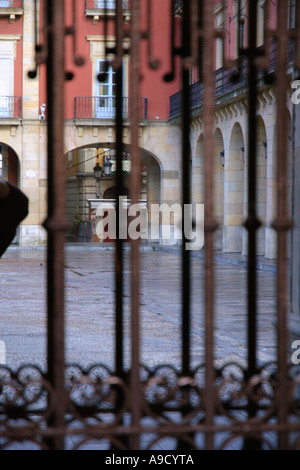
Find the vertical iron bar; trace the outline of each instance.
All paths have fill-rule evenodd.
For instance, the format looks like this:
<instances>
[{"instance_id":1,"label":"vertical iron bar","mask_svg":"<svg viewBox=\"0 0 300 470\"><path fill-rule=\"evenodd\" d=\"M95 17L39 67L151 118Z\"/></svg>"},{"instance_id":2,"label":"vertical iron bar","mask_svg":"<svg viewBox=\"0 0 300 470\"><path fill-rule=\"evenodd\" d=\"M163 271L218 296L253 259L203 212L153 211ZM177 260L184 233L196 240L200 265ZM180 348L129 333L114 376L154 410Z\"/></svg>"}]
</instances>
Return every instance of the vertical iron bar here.
<instances>
[{"instance_id":1,"label":"vertical iron bar","mask_svg":"<svg viewBox=\"0 0 300 470\"><path fill-rule=\"evenodd\" d=\"M281 0L278 4L278 56L277 79L277 157L277 222L275 222L275 228L277 228L277 240L278 246L277 250L278 260L277 283L277 299L278 317L277 321L278 349L278 398L279 408L278 417L279 423L283 425L287 423L287 402L286 397L288 388L287 379L287 294L288 290L287 281L287 231L290 227L290 222L288 218L287 193L287 153L288 131L286 115L287 64L288 48L287 14L288 10L288 0ZM278 447L282 450L287 450L288 440L288 436L287 432L280 432L278 438Z\"/></svg>"},{"instance_id":2,"label":"vertical iron bar","mask_svg":"<svg viewBox=\"0 0 300 470\"><path fill-rule=\"evenodd\" d=\"M140 191L140 183L141 159L139 145L139 102L140 78L140 0L131 0L131 26L130 37L131 41L130 46L131 58L130 62L131 102L130 112L131 132L131 163L130 186L130 193L132 204L137 204L139 199ZM139 239L133 240L132 238L131 243L131 349L131 382L130 382L132 414L132 426L138 426L140 421L141 406L140 383L139 377L140 355L139 345L140 335L139 311L140 283L139 271L140 265ZM139 449L139 435L133 435L132 444L132 449Z\"/></svg>"},{"instance_id":3,"label":"vertical iron bar","mask_svg":"<svg viewBox=\"0 0 300 470\"><path fill-rule=\"evenodd\" d=\"M203 118L205 125L205 137L204 141L205 151L205 257L205 359L206 369L205 406L206 412L205 421L207 425L212 425L214 421L214 346L213 338L214 326L214 266L213 255L214 235L217 225L214 216L214 205L213 182L214 178L213 169L214 162L213 145L214 110L215 94L214 67L213 56L212 52L215 38L213 21L214 15L213 16L214 1L202 1L203 14L204 54L203 80L204 90ZM214 437L212 433L206 433L206 450L213 450L214 446Z\"/></svg>"},{"instance_id":4,"label":"vertical iron bar","mask_svg":"<svg viewBox=\"0 0 300 470\"><path fill-rule=\"evenodd\" d=\"M174 12L175 0L170 0L170 19L171 23L170 36L171 61L171 67L170 72L169 72L164 75L164 79L167 83L173 80L175 75L175 57L176 53L175 42L175 23Z\"/></svg>"},{"instance_id":5,"label":"vertical iron bar","mask_svg":"<svg viewBox=\"0 0 300 470\"><path fill-rule=\"evenodd\" d=\"M190 204L190 98L189 75L190 70L188 62L190 55L190 15L191 9L190 0L186 0L183 4L182 27L182 119L182 207L183 215L186 204ZM182 220L182 375L189 375L190 371L190 252L186 248L187 241L184 229L184 214Z\"/></svg>"},{"instance_id":6,"label":"vertical iron bar","mask_svg":"<svg viewBox=\"0 0 300 470\"><path fill-rule=\"evenodd\" d=\"M251 1L249 5L248 15L249 19L248 28L248 44L246 52L248 56L248 103L249 101L248 113L248 215L244 225L248 232L248 260L247 283L247 331L248 359L247 378L253 377L257 370L256 356L257 338L257 287L256 264L257 249L256 240L256 232L260 225L257 218L256 199L257 183L256 179L257 167L256 143L257 137L256 111L257 105L257 67L256 63L257 57L257 1ZM244 449L250 449L259 448L259 441L251 438L246 438L244 442ZM254 402L249 398L248 405L248 417L251 418L256 415L256 407Z\"/></svg>"},{"instance_id":7,"label":"vertical iron bar","mask_svg":"<svg viewBox=\"0 0 300 470\"><path fill-rule=\"evenodd\" d=\"M48 261L47 265L48 287L48 296L47 300L48 306L48 377L53 389L55 407L49 421L50 426L62 428L64 424L65 406L64 382L64 253L65 233L68 225L65 213L65 174L64 169L65 165L64 158L64 107L63 103L65 74L64 67L64 3L60 0L47 1L47 30L48 40L47 81L48 141L47 145L48 157L48 216L45 226L48 232ZM54 437L50 445L55 450L64 449L64 436Z\"/></svg>"},{"instance_id":8,"label":"vertical iron bar","mask_svg":"<svg viewBox=\"0 0 300 470\"><path fill-rule=\"evenodd\" d=\"M295 31L297 31L295 39L295 58L294 60L295 68L299 70L300 68L300 36L299 32L300 20L300 3L298 0L295 5Z\"/></svg>"},{"instance_id":9,"label":"vertical iron bar","mask_svg":"<svg viewBox=\"0 0 300 470\"><path fill-rule=\"evenodd\" d=\"M182 132L181 167L182 171L181 204L182 215L181 226L182 239L181 258L181 294L182 312L181 316L182 328L181 349L182 375L190 376L190 326L191 294L190 279L191 275L190 270L190 253L186 246L188 241L185 231L185 209L190 202L190 125L191 121L190 102L190 90L189 81L191 66L191 36L190 32L191 10L191 0L187 0L183 3L182 22L182 31L181 64L182 86ZM177 450L181 450L186 448L186 443L179 439L177 445ZM188 411L189 403L187 407L183 407L182 411L183 415Z\"/></svg>"},{"instance_id":10,"label":"vertical iron bar","mask_svg":"<svg viewBox=\"0 0 300 470\"><path fill-rule=\"evenodd\" d=\"M248 219L246 224L248 231L248 369L249 377L256 373L256 304L257 300L256 289L256 232L257 228L256 211L256 131L257 83L257 70L255 62L256 58L256 37L257 1L249 2L249 18L248 73L249 104L248 113L248 153L249 157L248 162Z\"/></svg>"},{"instance_id":11,"label":"vertical iron bar","mask_svg":"<svg viewBox=\"0 0 300 470\"><path fill-rule=\"evenodd\" d=\"M256 43L257 27L257 1L249 2L248 18L249 17L248 29L248 45L245 52L248 56L248 103L249 101L248 113L248 215L244 225L248 232L248 260L247 283L247 332L248 354L248 367L246 373L246 379L248 379L257 373L257 360L256 356L257 340L257 286L256 263L257 249L256 234L260 224L257 216L256 199L257 183L256 179L257 167L256 169L257 161L256 147L257 131L256 110L257 106L257 47ZM261 444L259 440L254 438L245 438L244 443L244 449L259 449ZM250 419L254 417L256 413L256 405L254 401L249 398L248 403L248 418Z\"/></svg>"},{"instance_id":12,"label":"vertical iron bar","mask_svg":"<svg viewBox=\"0 0 300 470\"><path fill-rule=\"evenodd\" d=\"M116 205L116 243L115 258L116 268L115 272L116 292L116 311L115 364L116 373L119 377L123 375L124 367L123 360L124 356L123 345L123 242L120 236L120 226L119 222L120 212L120 199L123 186L122 155L123 157L123 67L122 63L123 47L123 26L122 3L117 1L116 8L115 22L116 44L116 49L117 55L115 64L116 82L116 116L115 120L116 136L116 162L117 160L116 175L117 198Z\"/></svg>"}]
</instances>

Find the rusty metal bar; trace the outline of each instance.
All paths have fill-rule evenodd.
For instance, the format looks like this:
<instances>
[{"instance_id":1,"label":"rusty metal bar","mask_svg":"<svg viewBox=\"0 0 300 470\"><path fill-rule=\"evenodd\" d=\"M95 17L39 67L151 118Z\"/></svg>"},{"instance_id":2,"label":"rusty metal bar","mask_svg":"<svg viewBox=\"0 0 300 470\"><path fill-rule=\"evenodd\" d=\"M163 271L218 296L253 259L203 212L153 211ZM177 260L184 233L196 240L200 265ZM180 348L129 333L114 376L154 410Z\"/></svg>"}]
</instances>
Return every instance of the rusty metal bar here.
<instances>
[{"instance_id":1,"label":"rusty metal bar","mask_svg":"<svg viewBox=\"0 0 300 470\"><path fill-rule=\"evenodd\" d=\"M300 18L300 2L298 1L297 0L295 7L295 30L297 31L295 39L295 58L294 63L295 61L295 66L299 71L300 67L300 36L299 32Z\"/></svg>"},{"instance_id":2,"label":"rusty metal bar","mask_svg":"<svg viewBox=\"0 0 300 470\"><path fill-rule=\"evenodd\" d=\"M257 242L256 237L260 223L257 217L257 209L256 205L257 197L257 185L256 181L257 165L257 153L256 149L257 129L256 117L257 97L257 48L256 44L257 32L257 1L249 2L248 16L249 18L248 29L248 45L245 53L248 58L248 100L249 104L248 109L248 207L248 214L244 225L248 232L248 260L247 283L247 318L248 360L247 379L256 374L257 370L257 284L256 266L257 248ZM245 449L259 448L260 443L254 438L246 438L244 444ZM256 415L256 404L249 398L248 405L248 417L251 418Z\"/></svg>"},{"instance_id":3,"label":"rusty metal bar","mask_svg":"<svg viewBox=\"0 0 300 470\"><path fill-rule=\"evenodd\" d=\"M68 225L65 213L65 195L64 128L64 107L63 103L65 75L64 48L65 27L64 22L64 3L60 0L49 0L46 5L47 17L48 52L47 71L48 135L48 217L44 225L48 232L48 259L47 266L48 294L47 298L48 314L47 318L48 324L48 378L53 388L55 407L49 421L49 426L63 427L65 418L64 361L64 254L65 233ZM64 440L61 435L53 439L51 445L52 449L64 449Z\"/></svg>"},{"instance_id":4,"label":"rusty metal bar","mask_svg":"<svg viewBox=\"0 0 300 470\"><path fill-rule=\"evenodd\" d=\"M140 192L140 181L141 159L139 144L139 104L140 82L140 44L141 34L140 27L141 6L139 0L131 0L131 6L130 55L130 69L131 91L132 105L130 114L131 128L131 163L130 186L130 192L132 204L138 204ZM132 409L132 425L135 426L139 425L141 414L141 394L139 373L140 363L140 328L139 313L140 291L140 246L139 239L132 239L131 242L131 366L130 389L130 398ZM132 449L139 449L139 434L132 437Z\"/></svg>"},{"instance_id":5,"label":"rusty metal bar","mask_svg":"<svg viewBox=\"0 0 300 470\"><path fill-rule=\"evenodd\" d=\"M278 399L280 404L278 412L278 417L279 423L283 425L287 423L287 415L288 413L286 397L288 388L287 365L287 295L288 291L287 278L287 232L291 227L291 222L288 215L287 192L288 179L287 174L287 153L288 131L286 115L287 64L288 50L288 39L287 22L288 0L281 0L278 4L278 26L277 30L278 50L277 83L277 195L277 217L274 223L274 227L277 231L277 241L278 245L277 252L278 259L277 264L278 268L277 275L277 303L278 359L278 376L279 380L278 391ZM288 441L288 437L287 433L283 432L278 435L278 447L283 450L287 449Z\"/></svg>"},{"instance_id":6,"label":"rusty metal bar","mask_svg":"<svg viewBox=\"0 0 300 470\"><path fill-rule=\"evenodd\" d=\"M190 65L189 61L190 57L190 30L189 26L190 18L190 9L191 7L190 0L186 0L183 5L182 26L182 120L182 210L184 210L185 205L190 203L190 124L191 120L190 111L190 98L189 79ZM190 267L190 252L186 248L186 240L184 228L184 217L182 217L182 375L189 375L190 371L190 310L191 306Z\"/></svg>"},{"instance_id":7,"label":"rusty metal bar","mask_svg":"<svg viewBox=\"0 0 300 470\"><path fill-rule=\"evenodd\" d=\"M117 189L116 214L116 235L115 258L115 272L116 294L115 299L116 319L115 354L115 368L117 376L123 376L124 372L124 363L123 320L123 242L120 236L120 226L119 222L120 212L120 206L121 188L123 188L122 156L123 152L123 66L122 62L123 52L123 26L122 3L117 1L116 8L115 22L116 42L116 57L114 60L114 65L116 76L116 107L117 111L115 120L116 138L116 159L117 163L115 180Z\"/></svg>"},{"instance_id":8,"label":"rusty metal bar","mask_svg":"<svg viewBox=\"0 0 300 470\"><path fill-rule=\"evenodd\" d=\"M214 330L214 261L213 257L214 241L214 232L217 228L217 224L214 217L214 195L213 191L214 179L214 167L213 138L215 95L214 64L212 51L214 46L215 37L213 8L214 10L214 1L202 1L203 9L204 56L203 78L204 92L203 119L205 127L204 149L205 155L205 160L204 164L205 168L205 364L206 368L205 379L205 405L206 409L205 422L208 426L212 425L214 418L214 380L215 376L214 371L214 342L213 338ZM211 451L214 447L214 437L212 433L206 433L206 449Z\"/></svg>"},{"instance_id":9,"label":"rusty metal bar","mask_svg":"<svg viewBox=\"0 0 300 470\"><path fill-rule=\"evenodd\" d=\"M1 436L9 441L30 438L44 448L63 451L66 434L110 440L112 446L123 448L141 449L140 436L145 433L178 439L178 449L197 447L198 436L194 433L203 433L205 449L215 449L215 433L228 432L221 444L221 449L235 437L243 437L244 449L262 449L263 433L273 431L278 439L277 448L285 450L300 443L298 436L293 444L289 444L289 432L298 432L300 424L288 419L290 414L296 416L300 406L294 393L299 385L299 375L292 378L287 358L288 331L287 326L288 287L287 268L287 232L292 226L288 209L288 163L287 158L288 124L286 117L286 99L289 37L287 23L288 0L279 1L277 7L278 27L276 32L266 31L266 37L274 36L278 44L277 79L277 213L273 226L277 232L278 251L277 298L277 331L278 336L277 369L257 365L257 307L256 234L260 224L257 215L257 200L256 162L258 71L268 65L268 43L263 56L256 46L257 1L248 2L249 34L247 48L240 51L240 56L245 55L248 63L248 214L245 224L248 234L247 312L248 316L247 334L248 358L247 368L239 367L239 374L231 376L241 391L238 401L234 390L223 402L221 388L230 384L224 368L214 369L214 324L215 300L214 233L217 227L214 211L214 147L215 91L213 46L217 34L214 27L214 0L201 1L187 0L183 2L182 31L182 44L180 49L175 48L174 21L171 29L172 57L172 71L164 78L169 81L174 75L174 57L180 54L182 63L182 206L191 203L190 172L190 126L192 119L189 80L190 72L197 59L203 82L204 98L201 118L204 123L205 211L205 354L204 375L198 384L199 367L191 368L191 340L190 336L191 284L190 254L186 247L186 233L182 224L182 371L173 373L174 383L168 383L167 374L158 378L151 370L146 378L140 376L140 240L131 240L131 364L129 370L124 367L123 294L123 262L122 241L117 230L115 257L116 266L115 329L115 368L113 372L105 368L106 375L88 376L91 371L79 366L78 379L86 382L96 380L98 388L113 386L121 392L111 394L110 413L115 415L115 421L107 425L101 419L108 411L106 402L96 398L97 409L85 402L81 416L79 408L74 413L72 395L68 390L73 378L67 378L64 354L64 257L65 233L68 227L65 208L64 111L63 103L65 75L65 43L64 0L44 0L47 55L36 56L37 65L42 57L47 58L48 154L48 217L44 224L48 233L47 274L47 351L48 369L45 375L41 371L37 382L49 396L48 403L37 410L27 401L23 407L9 401L2 392L0 412L6 427L1 429ZM131 156L130 192L132 204L139 203L141 158L139 143L140 48L142 39L149 40L151 21L150 1L131 0L130 41L130 84L132 105L130 110ZM115 20L110 17L104 19L105 39L109 22L115 22L116 46L105 51L116 54L111 63L116 73L116 116L115 120L117 165L116 185L120 191L123 186L122 160L123 146L123 55L124 28L121 1L117 1ZM27 391L20 374L10 371L10 375L1 376L1 387L12 386L21 396ZM147 393L147 388L162 385L168 389L168 399L160 401L159 393ZM66 426L66 396L70 406L68 412L71 419L81 419L82 428ZM141 10L142 4L148 13L148 35L141 31ZM10 426L10 419L17 417L28 418L29 426ZM34 428L31 421L34 413L36 419L45 413L47 418ZM152 56L152 45L148 42L149 64L155 68L158 64ZM228 418L231 411L233 419L228 422L215 420L216 413ZM274 396L259 394L265 385L274 391ZM143 425L142 412L152 417L149 425ZM176 422L164 420L166 413L176 415ZM131 412L131 422L127 426L123 413ZM236 421L234 413L245 414L241 421ZM101 421L91 426L88 420L95 417ZM117 229L120 209L118 197L117 206ZM177 422L177 413L182 413L182 420ZM201 405L193 400L196 396L200 399ZM125 397L126 404L119 402Z\"/></svg>"},{"instance_id":10,"label":"rusty metal bar","mask_svg":"<svg viewBox=\"0 0 300 470\"><path fill-rule=\"evenodd\" d=\"M152 43L153 39L152 38L152 22L153 18L152 9L152 0L148 0L147 3L147 30L146 34L147 38L147 42L148 48L147 46L148 63L149 67L153 69L154 70L158 68L160 64L159 60L154 57L152 53L152 47L153 49Z\"/></svg>"},{"instance_id":11,"label":"rusty metal bar","mask_svg":"<svg viewBox=\"0 0 300 470\"><path fill-rule=\"evenodd\" d=\"M167 82L174 80L175 74L175 57L179 51L176 49L175 44L175 23L174 12L175 0L170 0L170 19L171 23L170 34L170 42L171 68L169 72L164 75L164 80Z\"/></svg>"},{"instance_id":12,"label":"rusty metal bar","mask_svg":"<svg viewBox=\"0 0 300 470\"><path fill-rule=\"evenodd\" d=\"M256 181L256 114L257 92L257 68L255 63L257 55L256 41L257 27L257 2L251 2L249 5L249 42L247 51L248 57L248 100L249 104L248 109L248 207L248 216L245 225L248 231L248 368L249 376L255 374L256 370L256 304L257 300L256 287L256 231L259 227L259 223L257 219L256 204L257 196L256 192L257 188Z\"/></svg>"}]
</instances>

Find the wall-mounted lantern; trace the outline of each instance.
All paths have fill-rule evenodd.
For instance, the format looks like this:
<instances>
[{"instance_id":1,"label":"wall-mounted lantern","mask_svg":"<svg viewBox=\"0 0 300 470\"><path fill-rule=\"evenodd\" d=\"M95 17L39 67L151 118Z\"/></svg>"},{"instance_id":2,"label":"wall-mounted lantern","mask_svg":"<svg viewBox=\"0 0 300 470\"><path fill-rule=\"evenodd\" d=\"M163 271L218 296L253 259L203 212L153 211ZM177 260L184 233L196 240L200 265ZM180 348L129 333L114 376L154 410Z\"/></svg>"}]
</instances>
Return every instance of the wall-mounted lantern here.
<instances>
[{"instance_id":1,"label":"wall-mounted lantern","mask_svg":"<svg viewBox=\"0 0 300 470\"><path fill-rule=\"evenodd\" d=\"M102 168L99 164L98 161L93 169L94 171L94 176L96 180L97 184L96 195L97 198L100 198L101 194L100 193L100 189L99 187L100 181L102 174Z\"/></svg>"},{"instance_id":2,"label":"wall-mounted lantern","mask_svg":"<svg viewBox=\"0 0 300 470\"><path fill-rule=\"evenodd\" d=\"M263 142L263 144L265 151L265 157L267 160L267 142Z\"/></svg>"},{"instance_id":3,"label":"wall-mounted lantern","mask_svg":"<svg viewBox=\"0 0 300 470\"><path fill-rule=\"evenodd\" d=\"M106 177L111 175L112 163L113 162L109 159L103 162L104 174Z\"/></svg>"},{"instance_id":4,"label":"wall-mounted lantern","mask_svg":"<svg viewBox=\"0 0 300 470\"><path fill-rule=\"evenodd\" d=\"M102 167L99 165L98 161L93 169L94 171L94 176L97 182L99 182L102 175Z\"/></svg>"},{"instance_id":5,"label":"wall-mounted lantern","mask_svg":"<svg viewBox=\"0 0 300 470\"><path fill-rule=\"evenodd\" d=\"M245 161L245 148L244 147L245 146L241 147L242 157L243 164Z\"/></svg>"},{"instance_id":6,"label":"wall-mounted lantern","mask_svg":"<svg viewBox=\"0 0 300 470\"><path fill-rule=\"evenodd\" d=\"M224 168L225 160L225 154L224 150L220 152L221 158L221 163Z\"/></svg>"}]
</instances>

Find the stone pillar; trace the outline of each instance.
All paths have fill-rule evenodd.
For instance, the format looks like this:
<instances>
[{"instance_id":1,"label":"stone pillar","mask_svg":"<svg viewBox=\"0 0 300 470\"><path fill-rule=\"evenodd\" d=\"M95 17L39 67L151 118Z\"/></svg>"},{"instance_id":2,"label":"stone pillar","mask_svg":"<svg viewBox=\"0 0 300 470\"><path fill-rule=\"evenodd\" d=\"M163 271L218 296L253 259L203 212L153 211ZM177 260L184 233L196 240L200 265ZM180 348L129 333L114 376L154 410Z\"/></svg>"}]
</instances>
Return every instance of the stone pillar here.
<instances>
[{"instance_id":1,"label":"stone pillar","mask_svg":"<svg viewBox=\"0 0 300 470\"><path fill-rule=\"evenodd\" d=\"M39 113L39 76L33 79L28 78L28 72L35 69L35 29L34 6L34 2L30 0L24 0L23 34L23 119L38 119Z\"/></svg>"},{"instance_id":2,"label":"stone pillar","mask_svg":"<svg viewBox=\"0 0 300 470\"><path fill-rule=\"evenodd\" d=\"M46 233L42 225L46 217L47 209L47 130L46 121L39 121L39 75L35 78L28 78L28 72L35 69L35 30L34 3L30 0L24 0L23 35L23 113L21 165L20 183L22 189L29 199L29 215L20 228L20 244L23 246L32 246L46 243Z\"/></svg>"},{"instance_id":3,"label":"stone pillar","mask_svg":"<svg viewBox=\"0 0 300 470\"><path fill-rule=\"evenodd\" d=\"M267 155L267 178L266 185L267 183L266 192L266 219L265 242L265 257L269 259L276 259L277 255L277 233L271 226L276 216L277 204L276 192L277 184L276 160L277 156L277 140L275 126L275 120L272 126L267 126L267 138L268 142Z\"/></svg>"},{"instance_id":4,"label":"stone pillar","mask_svg":"<svg viewBox=\"0 0 300 470\"><path fill-rule=\"evenodd\" d=\"M234 127L231 135L229 148L225 148L225 162L224 185L224 220L223 243L223 251L228 252L242 252L243 227L244 213L244 167L243 156L241 148L245 146L240 126L236 124Z\"/></svg>"}]
</instances>

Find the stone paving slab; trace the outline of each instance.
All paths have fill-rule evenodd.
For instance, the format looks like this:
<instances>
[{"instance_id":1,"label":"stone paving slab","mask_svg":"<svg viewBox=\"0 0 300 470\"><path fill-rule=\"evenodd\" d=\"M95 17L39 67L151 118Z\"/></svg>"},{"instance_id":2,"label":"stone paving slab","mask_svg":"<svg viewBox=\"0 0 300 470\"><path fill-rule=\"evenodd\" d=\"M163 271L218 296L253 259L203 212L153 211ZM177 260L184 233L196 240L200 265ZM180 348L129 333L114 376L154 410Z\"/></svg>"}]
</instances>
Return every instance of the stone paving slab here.
<instances>
[{"instance_id":1,"label":"stone paving slab","mask_svg":"<svg viewBox=\"0 0 300 470\"><path fill-rule=\"evenodd\" d=\"M87 364L101 362L113 367L114 347L114 254L112 249L98 249L92 246L70 247L66 249L66 361ZM5 343L7 364L15 368L25 362L33 362L45 367L46 341L46 249L22 249L10 248L0 261L0 341ZM141 362L151 367L163 363L171 363L180 367L181 345L181 267L180 252L155 250L150 247L141 251ZM247 338L246 331L246 271L243 265L218 263L216 267L215 327L215 356L217 365L232 359L245 363ZM258 278L258 359L263 362L276 359L276 300L275 295L276 277L271 270L259 270ZM200 257L192 257L192 363L196 365L204 361L204 343L205 339L204 318L204 260ZM130 368L130 250L124 250L125 266L124 316L125 322L125 364Z\"/></svg>"},{"instance_id":2,"label":"stone paving slab","mask_svg":"<svg viewBox=\"0 0 300 470\"><path fill-rule=\"evenodd\" d=\"M99 362L113 368L114 348L114 253L112 247L83 246L66 246L65 270L66 326L66 362L87 366ZM5 359L0 347L0 360L15 370L24 363L34 363L46 370L46 249L19 249L11 247L0 261L0 345L5 345ZM181 268L180 249L163 250L144 246L141 251L141 294L140 298L141 326L141 362L151 368L161 364L170 364L180 367L181 363ZM246 312L246 291L247 275L245 266L236 255L231 262L216 253L215 332L214 337L216 366L233 361L246 366L247 323ZM276 279L275 270L258 268L258 340L257 355L260 362L265 363L276 359ZM191 336L192 352L191 359L193 367L204 362L205 331L204 322L204 256L193 256L191 261L192 285L192 315ZM125 366L130 368L130 252L127 248L124 252L124 271L125 279L124 302ZM171 450L176 448L176 440L167 437L150 446L154 450ZM110 445L104 441L85 443L83 449L104 450ZM32 442L12 443L12 450L36 450ZM66 449L72 449L84 436L69 436L66 440ZM157 436L149 434L141 436L143 449ZM232 450L241 448L241 444L234 441L229 446ZM216 437L216 443L226 438L220 432Z\"/></svg>"}]
</instances>

